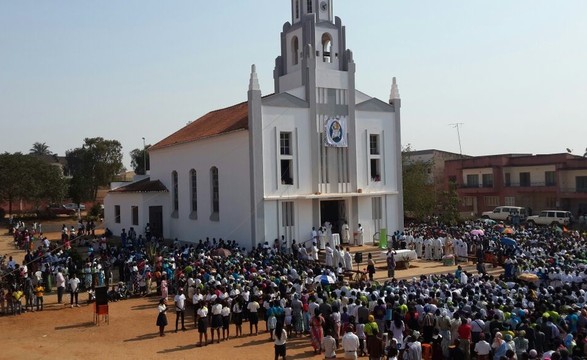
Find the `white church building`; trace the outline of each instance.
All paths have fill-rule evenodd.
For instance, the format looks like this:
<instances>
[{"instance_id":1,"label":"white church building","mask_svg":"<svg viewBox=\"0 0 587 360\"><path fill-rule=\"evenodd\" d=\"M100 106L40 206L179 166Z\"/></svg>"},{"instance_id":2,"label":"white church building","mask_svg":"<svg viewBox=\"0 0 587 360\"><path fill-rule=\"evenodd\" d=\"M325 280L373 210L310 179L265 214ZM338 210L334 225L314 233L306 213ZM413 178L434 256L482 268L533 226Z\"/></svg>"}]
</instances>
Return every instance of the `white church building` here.
<instances>
[{"instance_id":1,"label":"white church building","mask_svg":"<svg viewBox=\"0 0 587 360\"><path fill-rule=\"evenodd\" d=\"M246 101L226 108L212 111L158 142L149 149L151 171L148 178L113 187L104 200L106 226L116 234L133 226L140 235L148 222L153 235L193 242L210 237L234 240L248 248L283 237L289 244L295 239L298 243L310 240L312 228L330 222L333 234L339 232L344 222L348 222L352 233L362 224L366 244L384 229L389 233L403 229L403 213L399 91L393 78L390 98L387 103L355 89L355 65L352 52L346 48L346 34L340 18L333 16L333 0L292 0L291 22L286 22L281 33L281 55L276 58L274 73L274 93L263 96L253 65Z\"/></svg>"}]
</instances>

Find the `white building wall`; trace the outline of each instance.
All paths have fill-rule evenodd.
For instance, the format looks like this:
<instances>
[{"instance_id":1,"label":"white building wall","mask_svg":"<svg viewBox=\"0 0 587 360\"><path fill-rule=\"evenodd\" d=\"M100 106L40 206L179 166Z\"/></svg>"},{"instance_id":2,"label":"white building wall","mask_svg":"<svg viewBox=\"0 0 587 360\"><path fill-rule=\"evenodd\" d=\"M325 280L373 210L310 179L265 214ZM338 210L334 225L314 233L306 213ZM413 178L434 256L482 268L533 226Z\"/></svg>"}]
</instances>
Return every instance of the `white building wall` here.
<instances>
[{"instance_id":1,"label":"white building wall","mask_svg":"<svg viewBox=\"0 0 587 360\"><path fill-rule=\"evenodd\" d=\"M128 193L108 193L104 199L104 212L105 226L112 231L114 235L118 236L124 228L128 232L130 227L134 227L136 233L145 236L144 229L149 220L149 206L157 206L167 202L169 193L165 192L147 192L143 193L133 192ZM132 224L132 206L138 206L138 225ZM121 209L120 223L115 222L115 205L119 205ZM164 217L164 228L166 226Z\"/></svg>"},{"instance_id":2,"label":"white building wall","mask_svg":"<svg viewBox=\"0 0 587 360\"><path fill-rule=\"evenodd\" d=\"M356 111L356 124L357 131L356 135L357 153L357 186L364 192L398 191L397 176L401 164L396 164L396 152L399 147L396 143L394 131L394 113L363 111ZM381 181L372 181L370 174L370 150L369 137L373 134L379 135L380 141L381 177Z\"/></svg>"},{"instance_id":3,"label":"white building wall","mask_svg":"<svg viewBox=\"0 0 587 360\"><path fill-rule=\"evenodd\" d=\"M169 219L169 224L164 224L164 235L168 238L177 238L184 241L197 241L206 237L214 237L237 241L243 246L250 247L250 184L248 131L238 131L233 133L153 151L150 153L151 169L151 178L160 180L170 191L164 210L163 219ZM212 221L211 179L210 170L214 166L218 168L219 178L219 221ZM191 206L189 171L195 169L197 173L198 208L197 218L190 218ZM171 217L172 186L171 175L173 171L178 171L179 199L179 209L177 217Z\"/></svg>"},{"instance_id":4,"label":"white building wall","mask_svg":"<svg viewBox=\"0 0 587 360\"><path fill-rule=\"evenodd\" d=\"M263 122L264 186L265 196L290 196L310 193L312 189L311 164L311 148L309 132L310 124L308 120L309 112L308 108L291 108L263 106L262 110L263 116ZM280 132L291 132L292 138L293 185L287 185L281 184L280 173Z\"/></svg>"},{"instance_id":5,"label":"white building wall","mask_svg":"<svg viewBox=\"0 0 587 360\"><path fill-rule=\"evenodd\" d=\"M316 84L318 88L346 89L348 89L348 73L331 68L320 68L316 73ZM322 67L322 64L330 66L335 65L331 64L321 63L322 59L317 59L318 65Z\"/></svg>"}]
</instances>

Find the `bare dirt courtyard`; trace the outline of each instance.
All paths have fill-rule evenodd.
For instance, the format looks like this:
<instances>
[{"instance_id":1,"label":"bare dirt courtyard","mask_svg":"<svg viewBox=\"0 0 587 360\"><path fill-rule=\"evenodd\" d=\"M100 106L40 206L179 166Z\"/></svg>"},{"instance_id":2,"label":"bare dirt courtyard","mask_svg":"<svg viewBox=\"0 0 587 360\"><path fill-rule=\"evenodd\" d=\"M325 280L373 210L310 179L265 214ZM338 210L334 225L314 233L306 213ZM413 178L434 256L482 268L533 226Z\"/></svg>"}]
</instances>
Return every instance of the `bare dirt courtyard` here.
<instances>
[{"instance_id":1,"label":"bare dirt courtyard","mask_svg":"<svg viewBox=\"0 0 587 360\"><path fill-rule=\"evenodd\" d=\"M186 325L188 331L175 333L175 313L172 304L168 313L169 325L166 329L166 336L159 337L156 323L157 309L157 297L151 297L130 299L109 304L109 324L101 321L97 326L94 322L94 304L87 304L87 294L80 293L81 308L70 308L68 293L64 297L67 306L57 304L55 291L51 294L45 295L45 309L39 312L28 312L17 316L7 315L0 317L0 359L109 359L117 357L127 359L152 359L159 358L188 359L273 359L273 345L267 333L262 332L257 336L246 336L249 332L248 323L243 324L244 337L213 344L201 348L196 346L199 339L197 331L194 326L192 309L186 310ZM324 356L314 355L307 336L287 340L287 359L320 359ZM438 268L438 264L424 263L416 268L402 271L398 275L403 278L430 272L453 272L455 267L446 267ZM23 261L24 251L14 249L11 237L3 235L0 239L0 254L12 255L19 264ZM59 233L49 233L49 239L59 238ZM260 321L259 330L265 330L265 322ZM233 325L230 330L233 335L235 330ZM338 358L343 358L341 353Z\"/></svg>"}]
</instances>

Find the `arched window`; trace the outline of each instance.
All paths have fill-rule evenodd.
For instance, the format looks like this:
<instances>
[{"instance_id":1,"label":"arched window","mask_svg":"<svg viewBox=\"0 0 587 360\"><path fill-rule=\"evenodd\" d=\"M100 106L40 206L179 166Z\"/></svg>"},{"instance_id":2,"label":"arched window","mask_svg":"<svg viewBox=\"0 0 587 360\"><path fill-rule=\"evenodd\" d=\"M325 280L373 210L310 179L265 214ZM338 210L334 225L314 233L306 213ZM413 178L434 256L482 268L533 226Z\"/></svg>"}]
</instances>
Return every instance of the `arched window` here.
<instances>
[{"instance_id":1,"label":"arched window","mask_svg":"<svg viewBox=\"0 0 587 360\"><path fill-rule=\"evenodd\" d=\"M177 171L173 171L172 174L172 208L174 213L177 213L179 208L179 204L178 185L178 175Z\"/></svg>"},{"instance_id":2,"label":"arched window","mask_svg":"<svg viewBox=\"0 0 587 360\"><path fill-rule=\"evenodd\" d=\"M295 3L295 18L298 19L299 19L300 15L300 7L299 0L296 0Z\"/></svg>"},{"instance_id":3,"label":"arched window","mask_svg":"<svg viewBox=\"0 0 587 360\"><path fill-rule=\"evenodd\" d=\"M211 183L211 197L212 219L218 220L219 212L219 178L218 171L217 167L213 167L210 169Z\"/></svg>"},{"instance_id":4,"label":"arched window","mask_svg":"<svg viewBox=\"0 0 587 360\"><path fill-rule=\"evenodd\" d=\"M332 38L330 34L328 33L324 33L322 37L322 46L323 58L323 62L331 63L332 61L331 52L332 42Z\"/></svg>"},{"instance_id":5,"label":"arched window","mask_svg":"<svg viewBox=\"0 0 587 360\"><path fill-rule=\"evenodd\" d=\"M299 44L298 37L296 36L294 36L292 40L292 63L293 65L297 65L299 61Z\"/></svg>"},{"instance_id":6,"label":"arched window","mask_svg":"<svg viewBox=\"0 0 587 360\"><path fill-rule=\"evenodd\" d=\"M190 187L191 193L190 191L191 203L191 212L194 216L197 212L197 175L196 171L193 169L191 170L190 171Z\"/></svg>"}]
</instances>

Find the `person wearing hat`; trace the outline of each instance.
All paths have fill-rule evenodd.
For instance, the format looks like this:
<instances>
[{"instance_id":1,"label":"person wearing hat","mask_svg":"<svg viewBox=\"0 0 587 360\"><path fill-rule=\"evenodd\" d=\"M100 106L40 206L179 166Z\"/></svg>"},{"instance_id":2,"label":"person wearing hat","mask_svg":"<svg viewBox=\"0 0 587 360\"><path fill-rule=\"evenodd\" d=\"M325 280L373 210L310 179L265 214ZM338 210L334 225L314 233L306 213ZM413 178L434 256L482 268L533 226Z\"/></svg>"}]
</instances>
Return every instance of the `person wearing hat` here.
<instances>
[{"instance_id":1,"label":"person wearing hat","mask_svg":"<svg viewBox=\"0 0 587 360\"><path fill-rule=\"evenodd\" d=\"M366 339L367 349L369 355L369 359L379 359L383 354L382 343L380 337L378 336L380 333L379 328L377 324L373 315L369 315L367 322L365 325L364 331L366 335Z\"/></svg>"}]
</instances>

